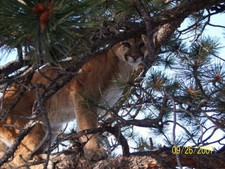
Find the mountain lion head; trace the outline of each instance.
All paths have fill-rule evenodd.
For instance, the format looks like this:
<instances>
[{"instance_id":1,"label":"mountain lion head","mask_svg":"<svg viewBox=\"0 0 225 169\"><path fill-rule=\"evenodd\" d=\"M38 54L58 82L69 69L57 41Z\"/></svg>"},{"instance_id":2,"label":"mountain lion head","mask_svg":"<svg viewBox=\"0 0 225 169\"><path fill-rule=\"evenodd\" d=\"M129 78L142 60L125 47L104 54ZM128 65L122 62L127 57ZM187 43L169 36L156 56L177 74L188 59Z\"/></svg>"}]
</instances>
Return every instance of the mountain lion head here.
<instances>
[{"instance_id":1,"label":"mountain lion head","mask_svg":"<svg viewBox=\"0 0 225 169\"><path fill-rule=\"evenodd\" d=\"M146 49L146 46L145 35L143 35L138 37L129 39L121 42L116 45L118 47L116 51L115 52L118 57L122 60L125 61L131 65L135 67L136 66L142 62L144 58L148 53Z\"/></svg>"}]
</instances>

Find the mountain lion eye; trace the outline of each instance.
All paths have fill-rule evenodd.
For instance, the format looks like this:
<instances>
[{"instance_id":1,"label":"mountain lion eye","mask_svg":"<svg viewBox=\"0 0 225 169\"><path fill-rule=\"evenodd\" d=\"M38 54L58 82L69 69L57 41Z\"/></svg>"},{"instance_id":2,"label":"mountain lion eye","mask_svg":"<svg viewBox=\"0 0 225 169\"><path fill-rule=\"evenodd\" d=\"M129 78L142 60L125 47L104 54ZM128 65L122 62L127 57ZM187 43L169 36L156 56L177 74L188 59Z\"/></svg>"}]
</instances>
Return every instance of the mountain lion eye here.
<instances>
[{"instance_id":1,"label":"mountain lion eye","mask_svg":"<svg viewBox=\"0 0 225 169\"><path fill-rule=\"evenodd\" d=\"M139 45L139 49L140 48L144 47L144 43L142 41Z\"/></svg>"},{"instance_id":2,"label":"mountain lion eye","mask_svg":"<svg viewBox=\"0 0 225 169\"><path fill-rule=\"evenodd\" d=\"M122 43L125 47L130 48L131 46L129 42L124 42Z\"/></svg>"}]
</instances>

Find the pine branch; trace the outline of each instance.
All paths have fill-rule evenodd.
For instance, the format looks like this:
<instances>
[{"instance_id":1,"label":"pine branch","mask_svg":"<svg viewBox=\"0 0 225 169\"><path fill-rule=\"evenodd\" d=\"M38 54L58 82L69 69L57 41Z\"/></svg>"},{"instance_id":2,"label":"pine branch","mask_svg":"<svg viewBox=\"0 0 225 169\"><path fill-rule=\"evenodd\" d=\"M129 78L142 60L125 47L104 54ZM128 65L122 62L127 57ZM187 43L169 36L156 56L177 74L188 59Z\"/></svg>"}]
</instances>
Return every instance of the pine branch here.
<instances>
[{"instance_id":1,"label":"pine branch","mask_svg":"<svg viewBox=\"0 0 225 169\"><path fill-rule=\"evenodd\" d=\"M12 62L8 64L3 67L0 68L0 79L4 79L2 78L6 77L14 72L15 72L25 66L30 66L30 62L28 60L24 60L22 61L18 61ZM1 81L0 83L2 83Z\"/></svg>"}]
</instances>

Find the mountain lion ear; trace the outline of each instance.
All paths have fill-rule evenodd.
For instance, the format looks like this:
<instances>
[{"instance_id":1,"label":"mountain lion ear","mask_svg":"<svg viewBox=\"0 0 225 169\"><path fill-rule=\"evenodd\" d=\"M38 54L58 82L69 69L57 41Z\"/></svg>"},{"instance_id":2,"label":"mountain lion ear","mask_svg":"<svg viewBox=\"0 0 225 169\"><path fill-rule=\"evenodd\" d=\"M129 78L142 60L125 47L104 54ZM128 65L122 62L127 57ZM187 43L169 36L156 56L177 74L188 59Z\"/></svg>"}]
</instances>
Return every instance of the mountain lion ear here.
<instances>
[{"instance_id":1,"label":"mountain lion ear","mask_svg":"<svg viewBox=\"0 0 225 169\"><path fill-rule=\"evenodd\" d=\"M142 40L146 45L147 41L147 36L143 34L141 36L142 38Z\"/></svg>"}]
</instances>

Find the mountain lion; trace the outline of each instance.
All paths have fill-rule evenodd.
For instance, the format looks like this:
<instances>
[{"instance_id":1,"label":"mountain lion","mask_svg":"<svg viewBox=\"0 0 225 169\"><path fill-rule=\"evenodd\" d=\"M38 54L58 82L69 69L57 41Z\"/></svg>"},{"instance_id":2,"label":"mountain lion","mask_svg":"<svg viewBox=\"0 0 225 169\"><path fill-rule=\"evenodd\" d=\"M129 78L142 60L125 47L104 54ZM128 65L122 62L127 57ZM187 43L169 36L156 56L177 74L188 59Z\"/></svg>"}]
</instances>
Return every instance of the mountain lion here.
<instances>
[{"instance_id":1,"label":"mountain lion","mask_svg":"<svg viewBox=\"0 0 225 169\"><path fill-rule=\"evenodd\" d=\"M85 64L81 68L78 73L74 74L74 78L52 96L49 99L46 103L46 112L47 112L51 128L52 143L54 143L57 134L64 125L66 123L76 118L77 122L77 131L97 128L98 124L98 115L102 113L103 110L87 104L86 97L95 98L100 103L104 105L111 106L118 100L124 88L116 82L122 79L128 80L130 74L134 68L140 63L147 54L145 36L143 35L116 44L106 52L93 57ZM18 134L20 129L24 128L29 122L21 116L32 117L32 109L36 99L37 99L37 92L34 90L26 90L24 94L16 105L8 112L7 117L0 121L0 137L1 151L6 151L14 142ZM29 133L23 140L15 152L11 164L17 167L25 163L24 161L30 158L32 154L43 152L46 147L47 140L49 135L49 131L47 127L46 120L41 116ZM107 155L105 149L101 147L97 140L97 134L86 136L81 137L81 141L85 143L84 150L85 157L90 160L98 160L106 158ZM52 76L53 78L59 68L49 66L45 66L39 70L43 73L36 71L33 76L31 81L31 85L40 84L47 86ZM13 84L6 92L0 101L3 106L1 112L4 113L9 107L12 102L18 97L21 86L17 84Z\"/></svg>"}]
</instances>

